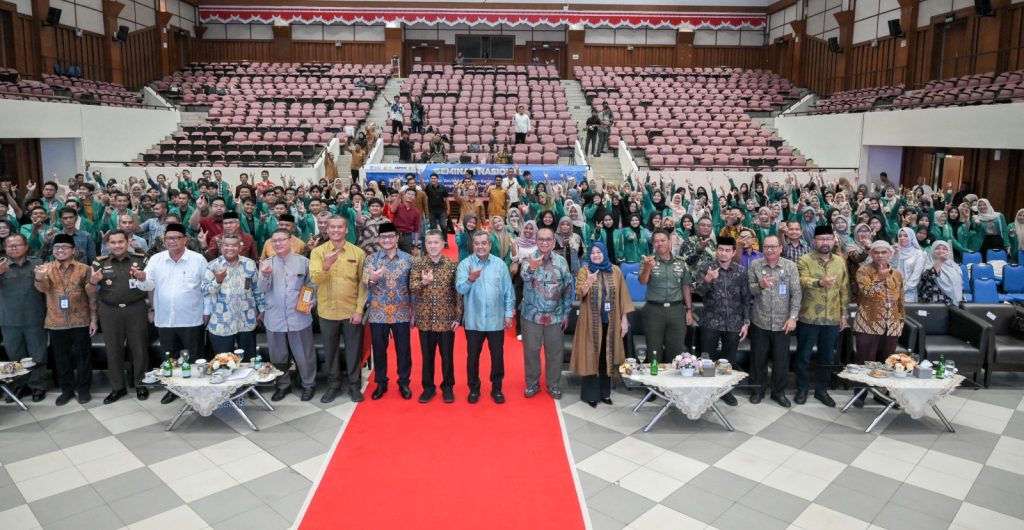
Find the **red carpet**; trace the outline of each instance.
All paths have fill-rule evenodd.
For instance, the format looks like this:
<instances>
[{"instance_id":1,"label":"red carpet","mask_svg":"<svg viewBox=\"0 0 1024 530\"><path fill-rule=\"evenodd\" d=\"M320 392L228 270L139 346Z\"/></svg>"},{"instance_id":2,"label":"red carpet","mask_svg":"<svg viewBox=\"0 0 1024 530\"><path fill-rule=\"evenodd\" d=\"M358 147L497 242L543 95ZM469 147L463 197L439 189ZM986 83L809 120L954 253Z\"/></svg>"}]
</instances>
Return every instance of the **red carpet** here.
<instances>
[{"instance_id":1,"label":"red carpet","mask_svg":"<svg viewBox=\"0 0 1024 530\"><path fill-rule=\"evenodd\" d=\"M420 391L420 351L417 331L412 332L413 371L412 380L413 400L403 400L398 393L393 348L389 360L390 391L379 402L368 399L375 386L371 379L366 398L356 409L333 454L300 524L303 529L349 528L354 529L501 529L546 528L570 530L585 526L555 404L545 392L526 400L521 343L516 340L514 330L506 330L505 347L504 405L496 405L489 395L489 357L486 344L481 359L481 400L473 406L467 402L465 336L461 327L456 333L455 357L456 403L444 404L439 393L429 405L416 402ZM434 383L441 384L440 359Z\"/></svg>"}]
</instances>

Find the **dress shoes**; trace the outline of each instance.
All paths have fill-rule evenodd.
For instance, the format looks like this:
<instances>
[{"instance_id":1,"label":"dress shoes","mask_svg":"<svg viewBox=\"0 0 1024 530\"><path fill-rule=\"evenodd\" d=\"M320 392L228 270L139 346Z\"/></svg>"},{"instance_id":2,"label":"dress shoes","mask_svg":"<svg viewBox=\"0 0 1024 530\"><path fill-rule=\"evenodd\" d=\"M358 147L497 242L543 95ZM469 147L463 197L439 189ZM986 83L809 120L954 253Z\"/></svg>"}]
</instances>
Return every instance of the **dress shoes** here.
<instances>
[{"instance_id":1,"label":"dress shoes","mask_svg":"<svg viewBox=\"0 0 1024 530\"><path fill-rule=\"evenodd\" d=\"M176 400L179 397L169 391L165 393L165 394L161 399L161 404L168 404Z\"/></svg>"},{"instance_id":2,"label":"dress shoes","mask_svg":"<svg viewBox=\"0 0 1024 530\"><path fill-rule=\"evenodd\" d=\"M530 387L529 387L525 390L524 395L526 398L530 398L536 395L539 391L539 387L532 386Z\"/></svg>"},{"instance_id":3,"label":"dress shoes","mask_svg":"<svg viewBox=\"0 0 1024 530\"><path fill-rule=\"evenodd\" d=\"M46 391L41 389L37 389L32 391L32 402L39 402L44 400L46 396Z\"/></svg>"},{"instance_id":4,"label":"dress shoes","mask_svg":"<svg viewBox=\"0 0 1024 530\"><path fill-rule=\"evenodd\" d=\"M828 407L835 407L836 404L832 397L826 392L816 392L814 393L814 397L823 404Z\"/></svg>"},{"instance_id":5,"label":"dress shoes","mask_svg":"<svg viewBox=\"0 0 1024 530\"><path fill-rule=\"evenodd\" d=\"M300 397L300 401L310 401L314 397L315 391L315 387L311 387L307 388L303 388Z\"/></svg>"},{"instance_id":6,"label":"dress shoes","mask_svg":"<svg viewBox=\"0 0 1024 530\"><path fill-rule=\"evenodd\" d=\"M595 408L597 407L597 402L595 401L589 401L587 402L586 402L590 407Z\"/></svg>"},{"instance_id":7,"label":"dress shoes","mask_svg":"<svg viewBox=\"0 0 1024 530\"><path fill-rule=\"evenodd\" d=\"M413 394L412 394L411 390L408 385L401 385L400 383L399 388L400 394L403 399L411 399Z\"/></svg>"},{"instance_id":8,"label":"dress shoes","mask_svg":"<svg viewBox=\"0 0 1024 530\"><path fill-rule=\"evenodd\" d=\"M127 393L126 389L122 389L120 390L116 390L111 392L102 402L106 405L111 404L117 401L122 397L124 397Z\"/></svg>"},{"instance_id":9,"label":"dress shoes","mask_svg":"<svg viewBox=\"0 0 1024 530\"><path fill-rule=\"evenodd\" d=\"M548 394L554 399L556 400L560 400L562 396L562 393L560 389L556 388L548 387L547 390Z\"/></svg>"},{"instance_id":10,"label":"dress shoes","mask_svg":"<svg viewBox=\"0 0 1024 530\"><path fill-rule=\"evenodd\" d=\"M291 388L289 387L287 388L277 388L271 397L271 401L276 402L282 400L286 396L291 393Z\"/></svg>"},{"instance_id":11,"label":"dress shoes","mask_svg":"<svg viewBox=\"0 0 1024 530\"><path fill-rule=\"evenodd\" d=\"M735 396L733 396L731 392L725 394L719 399L725 403L730 406L737 406L738 402Z\"/></svg>"},{"instance_id":12,"label":"dress shoes","mask_svg":"<svg viewBox=\"0 0 1024 530\"><path fill-rule=\"evenodd\" d=\"M792 405L790 401L785 394L781 394L777 395L772 395L771 400L775 402L779 405L784 408L790 408Z\"/></svg>"},{"instance_id":13,"label":"dress shoes","mask_svg":"<svg viewBox=\"0 0 1024 530\"><path fill-rule=\"evenodd\" d=\"M506 400L504 394L499 390L497 391L492 391L491 395L495 403L500 404L504 404Z\"/></svg>"},{"instance_id":14,"label":"dress shoes","mask_svg":"<svg viewBox=\"0 0 1024 530\"><path fill-rule=\"evenodd\" d=\"M442 395L444 403L453 403L455 400L455 396L453 390L449 388L450 389L442 389Z\"/></svg>"},{"instance_id":15,"label":"dress shoes","mask_svg":"<svg viewBox=\"0 0 1024 530\"><path fill-rule=\"evenodd\" d=\"M361 402L365 399L363 394L359 388L351 388L350 391L350 397L353 402L357 403Z\"/></svg>"},{"instance_id":16,"label":"dress shoes","mask_svg":"<svg viewBox=\"0 0 1024 530\"><path fill-rule=\"evenodd\" d=\"M321 403L331 403L336 398L340 391L340 389L336 387L329 387L322 396L320 400Z\"/></svg>"},{"instance_id":17,"label":"dress shoes","mask_svg":"<svg viewBox=\"0 0 1024 530\"><path fill-rule=\"evenodd\" d=\"M378 400L382 398L387 391L387 384L378 384L371 396L372 400Z\"/></svg>"},{"instance_id":18,"label":"dress shoes","mask_svg":"<svg viewBox=\"0 0 1024 530\"><path fill-rule=\"evenodd\" d=\"M863 396L857 398L855 398L852 404L852 406L859 409L864 407L865 401Z\"/></svg>"},{"instance_id":19,"label":"dress shoes","mask_svg":"<svg viewBox=\"0 0 1024 530\"><path fill-rule=\"evenodd\" d=\"M606 397L601 399L601 402L606 404L609 405L613 405L613 402L611 398L610 397Z\"/></svg>"},{"instance_id":20,"label":"dress shoes","mask_svg":"<svg viewBox=\"0 0 1024 530\"><path fill-rule=\"evenodd\" d=\"M758 392L753 392L750 396L749 400L751 404L757 404L761 403L764 397L764 395Z\"/></svg>"},{"instance_id":21,"label":"dress shoes","mask_svg":"<svg viewBox=\"0 0 1024 530\"><path fill-rule=\"evenodd\" d=\"M77 401L81 404L85 404L91 401L91 393L87 391L79 391L78 394Z\"/></svg>"},{"instance_id":22,"label":"dress shoes","mask_svg":"<svg viewBox=\"0 0 1024 530\"><path fill-rule=\"evenodd\" d=\"M805 390L798 390L795 395L794 400L795 404L801 405L805 404L807 400L807 396L808 392Z\"/></svg>"},{"instance_id":23,"label":"dress shoes","mask_svg":"<svg viewBox=\"0 0 1024 530\"><path fill-rule=\"evenodd\" d=\"M63 406L67 404L74 397L74 393L62 393L56 400L56 406Z\"/></svg>"},{"instance_id":24,"label":"dress shoes","mask_svg":"<svg viewBox=\"0 0 1024 530\"><path fill-rule=\"evenodd\" d=\"M479 391L471 391L469 395L468 396L467 400L470 404L474 404L478 402L480 395Z\"/></svg>"},{"instance_id":25,"label":"dress shoes","mask_svg":"<svg viewBox=\"0 0 1024 530\"><path fill-rule=\"evenodd\" d=\"M436 390L432 389L427 389L420 395L418 399L419 403L427 403L431 401L436 394Z\"/></svg>"}]
</instances>

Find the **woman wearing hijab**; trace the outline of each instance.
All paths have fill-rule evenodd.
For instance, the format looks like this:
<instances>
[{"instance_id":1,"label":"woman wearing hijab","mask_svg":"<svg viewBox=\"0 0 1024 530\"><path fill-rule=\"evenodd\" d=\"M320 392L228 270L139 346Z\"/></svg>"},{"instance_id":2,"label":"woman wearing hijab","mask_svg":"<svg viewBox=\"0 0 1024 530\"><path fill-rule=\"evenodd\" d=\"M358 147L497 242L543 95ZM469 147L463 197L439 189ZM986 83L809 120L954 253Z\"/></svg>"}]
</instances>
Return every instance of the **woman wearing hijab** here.
<instances>
[{"instance_id":1,"label":"woman wearing hijab","mask_svg":"<svg viewBox=\"0 0 1024 530\"><path fill-rule=\"evenodd\" d=\"M550 210L546 210L541 213L537 222L537 229L546 228L555 231L557 227L556 218L554 212Z\"/></svg>"},{"instance_id":2,"label":"woman wearing hijab","mask_svg":"<svg viewBox=\"0 0 1024 530\"><path fill-rule=\"evenodd\" d=\"M902 275L905 298L906 303L918 303L918 289L922 274L926 265L927 257L920 247L913 228L905 227L900 229L897 235L897 242L895 255L893 259L895 268Z\"/></svg>"},{"instance_id":3,"label":"woman wearing hijab","mask_svg":"<svg viewBox=\"0 0 1024 530\"><path fill-rule=\"evenodd\" d=\"M650 233L641 225L641 219L639 215L634 214L629 217L627 226L623 227L616 231L614 238L615 242L615 249L614 254L618 259L617 263L638 263L642 260L644 256L650 254Z\"/></svg>"},{"instance_id":4,"label":"woman wearing hijab","mask_svg":"<svg viewBox=\"0 0 1024 530\"><path fill-rule=\"evenodd\" d=\"M522 214L518 208L511 208L506 217L505 228L509 231L511 235L518 237L522 230L523 219Z\"/></svg>"},{"instance_id":5,"label":"woman wearing hijab","mask_svg":"<svg viewBox=\"0 0 1024 530\"><path fill-rule=\"evenodd\" d=\"M814 235L815 229L818 224L817 214L814 208L810 206L802 208L800 222L803 234L803 238L808 245L812 245L814 240Z\"/></svg>"},{"instance_id":6,"label":"woman wearing hijab","mask_svg":"<svg viewBox=\"0 0 1024 530\"><path fill-rule=\"evenodd\" d=\"M604 243L608 257L613 263L618 263L618 257L616 253L614 244L616 228L613 220L610 214L605 214L601 223L594 232L594 241L599 241Z\"/></svg>"},{"instance_id":7,"label":"woman wearing hijab","mask_svg":"<svg viewBox=\"0 0 1024 530\"><path fill-rule=\"evenodd\" d=\"M849 221L846 217L839 215L834 218L832 223L834 232L836 239L839 244L841 249L844 249L853 242L853 236L850 232L849 227Z\"/></svg>"},{"instance_id":8,"label":"woman wearing hijab","mask_svg":"<svg viewBox=\"0 0 1024 530\"><path fill-rule=\"evenodd\" d=\"M586 223L586 219L583 212L583 208L576 204L572 204L567 210L567 215L571 221L575 233L580 236L581 240L585 242L591 240L592 229L589 224Z\"/></svg>"},{"instance_id":9,"label":"woman wearing hijab","mask_svg":"<svg viewBox=\"0 0 1024 530\"><path fill-rule=\"evenodd\" d=\"M7 237L14 233L16 233L11 222L7 220L0 220L0 258L6 255L4 248L4 243Z\"/></svg>"},{"instance_id":10,"label":"woman wearing hijab","mask_svg":"<svg viewBox=\"0 0 1024 530\"><path fill-rule=\"evenodd\" d=\"M877 216L871 216L869 219L867 224L872 231L873 236L873 240L880 240L888 243L892 242L885 227L885 221L881 218Z\"/></svg>"},{"instance_id":11,"label":"woman wearing hijab","mask_svg":"<svg viewBox=\"0 0 1024 530\"><path fill-rule=\"evenodd\" d=\"M870 256L870 247L873 241L873 233L870 227L866 223L861 223L854 228L853 235L853 239L850 244L845 247L848 275L850 279L851 293L854 297L857 295L857 286L856 277L857 271L861 266Z\"/></svg>"},{"instance_id":12,"label":"woman wearing hijab","mask_svg":"<svg viewBox=\"0 0 1024 530\"><path fill-rule=\"evenodd\" d=\"M611 376L616 366L624 362L625 357L624 338L629 329L627 315L634 310L624 278L619 268L610 261L605 244L595 241L590 248L589 259L576 275L576 293L580 306L571 355L570 369L582 377L581 388L581 400L596 408L598 401L611 405Z\"/></svg>"},{"instance_id":13,"label":"woman wearing hijab","mask_svg":"<svg viewBox=\"0 0 1024 530\"><path fill-rule=\"evenodd\" d=\"M576 274L579 270L581 266L581 259L583 256L583 249L582 238L574 231L574 227L571 219L567 216L563 216L558 223L558 228L555 233L556 247L555 251L564 257L569 264L572 274Z\"/></svg>"},{"instance_id":14,"label":"woman wearing hijab","mask_svg":"<svg viewBox=\"0 0 1024 530\"><path fill-rule=\"evenodd\" d=\"M963 299L963 273L959 265L954 261L952 245L948 242L943 240L937 240L932 244L931 253L931 261L922 273L920 288L920 302L925 303L940 303L957 306Z\"/></svg>"},{"instance_id":15,"label":"woman wearing hijab","mask_svg":"<svg viewBox=\"0 0 1024 530\"><path fill-rule=\"evenodd\" d=\"M994 210L988 199L978 199L978 205L977 222L981 225L984 235L980 252L984 260L988 249L1000 250L998 249L1007 250L1010 246L1007 223L1003 214Z\"/></svg>"},{"instance_id":16,"label":"woman wearing hijab","mask_svg":"<svg viewBox=\"0 0 1024 530\"><path fill-rule=\"evenodd\" d=\"M535 221L526 221L523 226L522 235L515 239L515 243L511 257L511 264L509 268L516 296L516 302L517 314L520 310L523 296L523 281L519 273L523 263L527 262L534 254L537 250L537 246L535 238L537 231L537 225ZM515 318L516 324L517 338L521 341L521 319Z\"/></svg>"},{"instance_id":17,"label":"woman wearing hijab","mask_svg":"<svg viewBox=\"0 0 1024 530\"><path fill-rule=\"evenodd\" d=\"M1011 243L1010 246L1011 254L1010 259L1019 262L1019 257L1022 251L1024 251L1024 207L1016 213L1014 223L1009 233Z\"/></svg>"},{"instance_id":18,"label":"woman wearing hijab","mask_svg":"<svg viewBox=\"0 0 1024 530\"><path fill-rule=\"evenodd\" d=\"M472 235L479 229L477 215L467 215L462 223L462 229L459 231L459 225L456 225L457 232L455 238L456 245L458 249L458 254L460 262L473 254L472 243Z\"/></svg>"},{"instance_id":19,"label":"woman wearing hijab","mask_svg":"<svg viewBox=\"0 0 1024 530\"><path fill-rule=\"evenodd\" d=\"M491 245L491 254L505 262L507 266L511 264L511 256L513 248L513 243L512 236L506 228L504 220L501 216L496 215L491 218L491 231L490 235Z\"/></svg>"},{"instance_id":20,"label":"woman wearing hijab","mask_svg":"<svg viewBox=\"0 0 1024 530\"><path fill-rule=\"evenodd\" d=\"M931 246L934 241L934 236L932 236L927 226L919 225L915 231L916 238L918 243L921 248L927 255L930 251Z\"/></svg>"},{"instance_id":21,"label":"woman wearing hijab","mask_svg":"<svg viewBox=\"0 0 1024 530\"><path fill-rule=\"evenodd\" d=\"M668 209L672 212L672 216L675 218L679 218L686 213L686 207L684 204L683 197L681 193L675 193L672 197L671 202Z\"/></svg>"},{"instance_id":22,"label":"woman wearing hijab","mask_svg":"<svg viewBox=\"0 0 1024 530\"><path fill-rule=\"evenodd\" d=\"M929 229L934 241L938 240L949 241L953 240L955 235L955 231L946 212L942 210L939 210L934 213L934 221Z\"/></svg>"}]
</instances>

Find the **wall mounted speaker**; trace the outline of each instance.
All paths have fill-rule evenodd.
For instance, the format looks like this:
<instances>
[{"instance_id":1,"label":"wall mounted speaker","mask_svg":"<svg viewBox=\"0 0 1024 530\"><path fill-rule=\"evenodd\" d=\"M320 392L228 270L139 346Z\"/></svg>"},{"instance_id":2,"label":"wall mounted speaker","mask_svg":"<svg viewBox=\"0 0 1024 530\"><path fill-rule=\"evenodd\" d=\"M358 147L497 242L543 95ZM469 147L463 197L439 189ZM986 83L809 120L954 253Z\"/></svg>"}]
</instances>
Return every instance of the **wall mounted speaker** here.
<instances>
[{"instance_id":1,"label":"wall mounted speaker","mask_svg":"<svg viewBox=\"0 0 1024 530\"><path fill-rule=\"evenodd\" d=\"M991 0L975 0L975 4L976 14L979 16L992 16L995 14L991 4Z\"/></svg>"},{"instance_id":2,"label":"wall mounted speaker","mask_svg":"<svg viewBox=\"0 0 1024 530\"><path fill-rule=\"evenodd\" d=\"M888 21L888 27L890 36L895 37L899 37L903 35L903 33L899 19L892 19Z\"/></svg>"},{"instance_id":3,"label":"wall mounted speaker","mask_svg":"<svg viewBox=\"0 0 1024 530\"><path fill-rule=\"evenodd\" d=\"M837 37L832 37L827 40L829 50L835 53L840 53L842 50L839 44Z\"/></svg>"},{"instance_id":4,"label":"wall mounted speaker","mask_svg":"<svg viewBox=\"0 0 1024 530\"><path fill-rule=\"evenodd\" d=\"M118 27L118 32L114 35L113 40L122 42L126 40L129 33L129 28L123 25Z\"/></svg>"},{"instance_id":5,"label":"wall mounted speaker","mask_svg":"<svg viewBox=\"0 0 1024 530\"><path fill-rule=\"evenodd\" d=\"M47 12L47 16L44 25L49 26L56 26L59 24L62 12L61 8L50 7Z\"/></svg>"}]
</instances>

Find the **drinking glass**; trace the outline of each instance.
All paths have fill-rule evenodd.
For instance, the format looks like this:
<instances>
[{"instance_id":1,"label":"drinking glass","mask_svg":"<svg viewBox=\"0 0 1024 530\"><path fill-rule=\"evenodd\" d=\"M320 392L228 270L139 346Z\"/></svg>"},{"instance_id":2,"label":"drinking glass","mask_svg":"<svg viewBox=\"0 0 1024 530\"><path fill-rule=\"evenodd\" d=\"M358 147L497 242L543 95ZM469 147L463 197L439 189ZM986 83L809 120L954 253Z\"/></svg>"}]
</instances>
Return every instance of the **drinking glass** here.
<instances>
[{"instance_id":1,"label":"drinking glass","mask_svg":"<svg viewBox=\"0 0 1024 530\"><path fill-rule=\"evenodd\" d=\"M640 364L645 364L645 363L647 356L647 351L644 349L637 349L636 354L637 360L638 360Z\"/></svg>"},{"instance_id":2,"label":"drinking glass","mask_svg":"<svg viewBox=\"0 0 1024 530\"><path fill-rule=\"evenodd\" d=\"M951 377L957 373L955 361L951 360L945 360L945 369L946 377Z\"/></svg>"}]
</instances>

